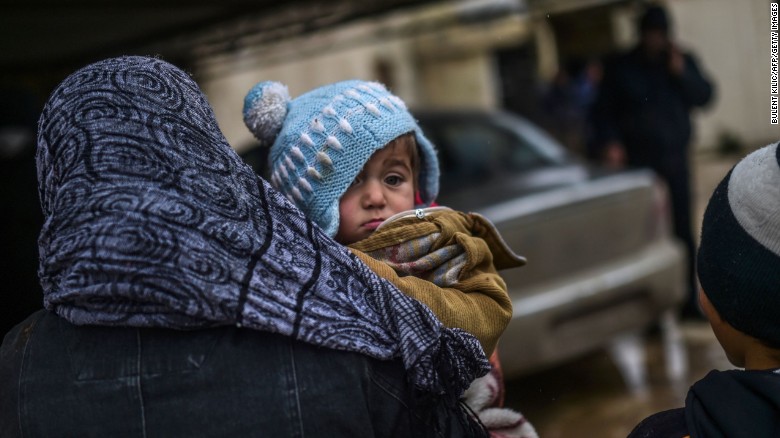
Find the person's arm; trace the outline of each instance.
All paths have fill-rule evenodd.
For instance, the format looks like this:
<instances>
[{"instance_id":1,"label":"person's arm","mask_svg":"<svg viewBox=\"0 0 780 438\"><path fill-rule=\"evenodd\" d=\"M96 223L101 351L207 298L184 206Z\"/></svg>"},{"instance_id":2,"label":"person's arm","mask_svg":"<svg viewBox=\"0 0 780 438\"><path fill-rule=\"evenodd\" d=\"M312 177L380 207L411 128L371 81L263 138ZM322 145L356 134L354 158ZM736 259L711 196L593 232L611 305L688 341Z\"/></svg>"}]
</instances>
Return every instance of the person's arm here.
<instances>
[{"instance_id":1,"label":"person's arm","mask_svg":"<svg viewBox=\"0 0 780 438\"><path fill-rule=\"evenodd\" d=\"M679 86L685 103L689 106L694 107L706 105L711 99L713 94L713 87L709 80L701 73L696 61L692 55L682 53L676 48L672 48L670 56L670 71L677 77Z\"/></svg>"}]
</instances>

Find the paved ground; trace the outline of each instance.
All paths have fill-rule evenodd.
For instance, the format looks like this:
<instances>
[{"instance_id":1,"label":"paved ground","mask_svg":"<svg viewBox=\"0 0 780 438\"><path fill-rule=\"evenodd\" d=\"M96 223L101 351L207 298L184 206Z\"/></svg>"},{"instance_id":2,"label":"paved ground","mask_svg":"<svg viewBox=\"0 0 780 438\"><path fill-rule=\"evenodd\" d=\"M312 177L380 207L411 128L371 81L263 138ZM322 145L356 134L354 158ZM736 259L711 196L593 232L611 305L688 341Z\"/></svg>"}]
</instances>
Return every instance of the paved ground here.
<instances>
[{"instance_id":1,"label":"paved ground","mask_svg":"<svg viewBox=\"0 0 780 438\"><path fill-rule=\"evenodd\" d=\"M669 380L665 372L663 351L658 335L649 335L645 346L649 388L646 392L634 393L628 389L612 359L605 351L583 357L571 363L529 376L507 382L507 405L523 413L535 427L541 438L599 437L604 438L625 437L636 424L647 416L655 412L683 405L687 388L711 369L727 369L731 367L711 332L708 324L704 322L691 322L682 324L682 334L688 354L689 374L680 382L676 383Z\"/></svg>"},{"instance_id":2,"label":"paved ground","mask_svg":"<svg viewBox=\"0 0 780 438\"><path fill-rule=\"evenodd\" d=\"M686 392L690 384L702 377L711 369L726 369L731 368L707 323L702 321L688 321L680 324L680 332L687 354L688 374L676 381L667 379L663 344L659 333L647 333L641 343L635 346L641 353L632 358L646 365L648 388L644 391L629 390L618 368L607 351L600 351L555 368L507 382L507 405L522 412L533 424L542 438L599 437L625 437L637 423L651 413L683 405ZM694 212L695 232L697 236L704 207L715 186L737 160L737 157L718 158L710 156L696 157L694 174L696 206Z\"/></svg>"}]
</instances>

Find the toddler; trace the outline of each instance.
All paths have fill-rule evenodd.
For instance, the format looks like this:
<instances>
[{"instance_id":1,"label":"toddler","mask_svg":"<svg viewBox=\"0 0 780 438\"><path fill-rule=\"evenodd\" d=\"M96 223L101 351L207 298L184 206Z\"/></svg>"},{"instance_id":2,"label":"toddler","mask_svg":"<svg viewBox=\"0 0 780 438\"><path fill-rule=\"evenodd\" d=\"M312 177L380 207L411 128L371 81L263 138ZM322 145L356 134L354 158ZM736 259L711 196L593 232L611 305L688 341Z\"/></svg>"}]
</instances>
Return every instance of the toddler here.
<instances>
[{"instance_id":1,"label":"toddler","mask_svg":"<svg viewBox=\"0 0 780 438\"><path fill-rule=\"evenodd\" d=\"M395 284L401 291L427 305L445 326L463 329L477 338L494 365L493 372L475 381L464 396L466 401L493 436L537 437L534 429L520 413L502 407L503 386L494 347L512 316L512 304L505 284L496 270L524 265L526 260L511 251L488 220L477 214L466 214L442 207L429 207L438 192L439 167L434 147L423 134L404 102L378 83L355 80L326 85L291 100L285 86L276 82L263 82L255 86L245 98L244 121L263 146L269 146L270 179L273 186L282 192L329 235L352 250L354 254L379 275Z\"/></svg>"},{"instance_id":2,"label":"toddler","mask_svg":"<svg viewBox=\"0 0 780 438\"><path fill-rule=\"evenodd\" d=\"M493 352L499 337L511 318L512 308L505 284L495 269L522 265L525 261L506 246L490 222L476 214L466 214L443 208L425 209L437 196L439 171L436 153L403 102L379 83L354 80L322 86L291 100L284 85L276 82L263 82L255 86L245 98L244 121L261 143L271 147L269 157L271 183L337 242L348 245L359 258L380 275L394 283L400 290L427 305L445 326L461 328L477 337L488 357Z\"/></svg>"}]
</instances>

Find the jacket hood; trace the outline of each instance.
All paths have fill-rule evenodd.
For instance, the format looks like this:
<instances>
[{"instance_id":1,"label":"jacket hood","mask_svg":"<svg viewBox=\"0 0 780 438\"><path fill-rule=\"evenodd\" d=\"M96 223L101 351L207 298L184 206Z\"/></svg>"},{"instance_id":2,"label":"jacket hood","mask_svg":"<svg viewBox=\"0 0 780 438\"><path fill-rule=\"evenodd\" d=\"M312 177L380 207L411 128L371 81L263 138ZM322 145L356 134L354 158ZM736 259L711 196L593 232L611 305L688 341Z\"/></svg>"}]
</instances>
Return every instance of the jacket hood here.
<instances>
[{"instance_id":1,"label":"jacket hood","mask_svg":"<svg viewBox=\"0 0 780 438\"><path fill-rule=\"evenodd\" d=\"M759 437L780 436L780 375L777 371L752 371L730 370L728 371L712 371L704 378L693 385L686 398L686 421L691 437Z\"/></svg>"}]
</instances>

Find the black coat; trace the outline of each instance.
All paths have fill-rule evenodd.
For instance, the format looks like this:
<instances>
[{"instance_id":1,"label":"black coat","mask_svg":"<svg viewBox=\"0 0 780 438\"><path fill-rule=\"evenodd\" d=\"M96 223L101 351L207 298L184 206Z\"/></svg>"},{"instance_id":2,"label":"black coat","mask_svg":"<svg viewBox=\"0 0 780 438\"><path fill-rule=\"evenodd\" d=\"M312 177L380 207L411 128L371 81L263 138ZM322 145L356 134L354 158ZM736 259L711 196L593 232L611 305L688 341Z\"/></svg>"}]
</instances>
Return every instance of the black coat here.
<instances>
[{"instance_id":1,"label":"black coat","mask_svg":"<svg viewBox=\"0 0 780 438\"><path fill-rule=\"evenodd\" d=\"M713 371L693 385L687 395L685 407L657 413L645 419L629 434L628 438L678 438L689 435L693 438L704 437L710 438L725 437L733 438L746 437L780 437L780 375L777 370L761 371L751 371L731 370L729 371Z\"/></svg>"},{"instance_id":2,"label":"black coat","mask_svg":"<svg viewBox=\"0 0 780 438\"><path fill-rule=\"evenodd\" d=\"M693 56L684 53L685 71L677 77L669 71L667 59L663 58L654 61L647 58L640 49L636 48L630 52L616 56L605 61L604 76L593 111L595 151L612 141L619 141L625 146L629 165L648 166L657 170L668 166L685 162L692 129L689 114L693 107L704 105L710 101L714 90L711 83L702 75Z\"/></svg>"}]
</instances>

